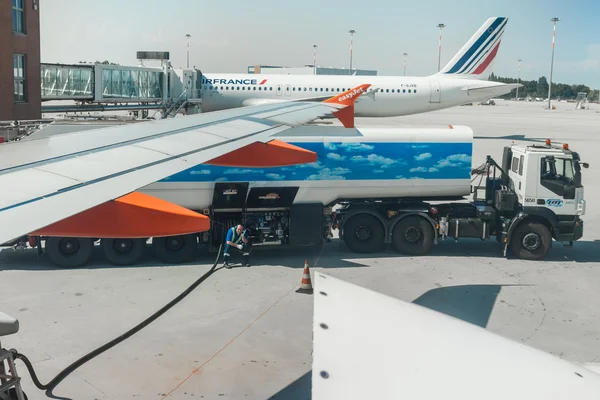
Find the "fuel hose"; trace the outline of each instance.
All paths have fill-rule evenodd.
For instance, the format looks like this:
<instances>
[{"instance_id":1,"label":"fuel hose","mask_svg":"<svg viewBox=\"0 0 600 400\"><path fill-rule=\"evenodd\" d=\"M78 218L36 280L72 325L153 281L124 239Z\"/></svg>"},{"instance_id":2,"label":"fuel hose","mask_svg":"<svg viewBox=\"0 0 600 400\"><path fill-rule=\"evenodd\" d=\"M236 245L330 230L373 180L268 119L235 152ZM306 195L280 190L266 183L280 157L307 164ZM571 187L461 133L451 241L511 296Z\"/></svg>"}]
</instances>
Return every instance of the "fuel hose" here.
<instances>
[{"instance_id":1,"label":"fuel hose","mask_svg":"<svg viewBox=\"0 0 600 400\"><path fill-rule=\"evenodd\" d=\"M171 308L177 304L187 296L215 272L223 245L221 244L214 263L209 271L204 274L199 278L195 282L179 295L152 315L125 333L85 355L74 362L63 370L59 374L46 384L41 383L29 359L24 355L13 349L9 350L13 353L13 358L20 360L24 363L31 377L34 384L38 389L46 391L47 397L53 397L52 391L68 376L78 368L89 361L127 339L147 326L158 318Z\"/></svg>"}]
</instances>

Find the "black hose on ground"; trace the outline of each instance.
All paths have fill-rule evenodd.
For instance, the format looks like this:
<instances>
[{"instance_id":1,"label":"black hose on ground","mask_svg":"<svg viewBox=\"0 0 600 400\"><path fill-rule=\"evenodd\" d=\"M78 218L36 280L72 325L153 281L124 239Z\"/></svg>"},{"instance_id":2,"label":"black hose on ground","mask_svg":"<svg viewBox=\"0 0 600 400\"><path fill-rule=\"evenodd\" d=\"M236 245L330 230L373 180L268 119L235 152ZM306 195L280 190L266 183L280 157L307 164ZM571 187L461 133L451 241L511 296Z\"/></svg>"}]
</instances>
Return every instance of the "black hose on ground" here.
<instances>
[{"instance_id":1,"label":"black hose on ground","mask_svg":"<svg viewBox=\"0 0 600 400\"><path fill-rule=\"evenodd\" d=\"M162 308L145 320L125 333L82 357L77 360L62 371L54 378L46 384L42 384L38 378L32 364L28 358L24 355L15 350L11 350L14 358L22 361L28 370L33 382L35 386L41 390L45 390L48 397L53 397L52 392L57 385L78 368L87 362L137 333L154 321L171 308L182 300L215 272L222 249L221 244L216 259L211 269L197 280L187 289Z\"/></svg>"}]
</instances>

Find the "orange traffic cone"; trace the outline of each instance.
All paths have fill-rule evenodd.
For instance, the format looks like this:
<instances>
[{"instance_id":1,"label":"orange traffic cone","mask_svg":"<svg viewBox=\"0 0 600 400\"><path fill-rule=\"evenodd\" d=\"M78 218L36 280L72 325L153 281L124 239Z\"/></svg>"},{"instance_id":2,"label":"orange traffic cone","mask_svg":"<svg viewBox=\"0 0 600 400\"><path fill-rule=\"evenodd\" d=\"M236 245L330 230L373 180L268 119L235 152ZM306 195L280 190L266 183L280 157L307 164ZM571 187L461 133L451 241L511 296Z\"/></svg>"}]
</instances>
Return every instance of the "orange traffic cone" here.
<instances>
[{"instance_id":1,"label":"orange traffic cone","mask_svg":"<svg viewBox=\"0 0 600 400\"><path fill-rule=\"evenodd\" d=\"M295 292L300 293L311 294L313 293L313 289L311 281L310 273L308 263L306 259L303 272L303 275L301 283L301 287Z\"/></svg>"}]
</instances>

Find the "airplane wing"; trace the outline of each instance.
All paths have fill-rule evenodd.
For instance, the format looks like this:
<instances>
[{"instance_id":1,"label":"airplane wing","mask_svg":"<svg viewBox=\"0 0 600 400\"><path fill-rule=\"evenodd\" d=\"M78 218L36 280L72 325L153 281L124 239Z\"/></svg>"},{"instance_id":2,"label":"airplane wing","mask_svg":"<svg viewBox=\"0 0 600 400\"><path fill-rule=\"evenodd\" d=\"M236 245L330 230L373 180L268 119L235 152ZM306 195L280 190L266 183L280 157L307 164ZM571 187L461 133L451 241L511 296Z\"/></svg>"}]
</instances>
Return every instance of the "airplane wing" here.
<instances>
[{"instance_id":1,"label":"airplane wing","mask_svg":"<svg viewBox=\"0 0 600 400\"><path fill-rule=\"evenodd\" d=\"M462 88L462 91L473 92L471 91L484 92L488 91L491 94L496 94L500 90L507 93L511 90L522 87L524 86L521 84L508 84L502 83L492 84L486 83L485 85L479 86L469 86Z\"/></svg>"},{"instance_id":2,"label":"airplane wing","mask_svg":"<svg viewBox=\"0 0 600 400\"><path fill-rule=\"evenodd\" d=\"M591 369L576 365L542 351L505 338L480 327L430 309L393 298L316 271L314 293L312 398L316 400L327 399L432 399L491 400L520 399L535 400L600 398L600 376Z\"/></svg>"},{"instance_id":3,"label":"airplane wing","mask_svg":"<svg viewBox=\"0 0 600 400\"><path fill-rule=\"evenodd\" d=\"M269 142L272 135L332 113L341 119L350 118L345 111L371 85L361 85L348 91L334 96L323 102L291 102L258 106L115 127L65 134L34 140L0 144L0 245L15 240L41 228L122 196L196 165L215 160L232 164L234 157L223 157L232 152L260 142ZM243 164L246 160L238 160Z\"/></svg>"}]
</instances>

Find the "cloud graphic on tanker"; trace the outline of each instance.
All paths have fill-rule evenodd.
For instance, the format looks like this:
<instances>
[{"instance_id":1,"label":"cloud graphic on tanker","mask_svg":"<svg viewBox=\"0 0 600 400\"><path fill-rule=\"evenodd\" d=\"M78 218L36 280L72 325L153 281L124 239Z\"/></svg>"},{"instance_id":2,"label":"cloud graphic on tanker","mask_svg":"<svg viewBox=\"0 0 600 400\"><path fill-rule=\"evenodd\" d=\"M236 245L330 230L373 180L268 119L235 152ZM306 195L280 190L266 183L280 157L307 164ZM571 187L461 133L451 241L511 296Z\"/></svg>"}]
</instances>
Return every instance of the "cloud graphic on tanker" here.
<instances>
[{"instance_id":1,"label":"cloud graphic on tanker","mask_svg":"<svg viewBox=\"0 0 600 400\"><path fill-rule=\"evenodd\" d=\"M328 158L335 161L343 161L348 157L344 156L339 155L341 154L334 153L329 153L327 154L327 158Z\"/></svg>"},{"instance_id":2,"label":"cloud graphic on tanker","mask_svg":"<svg viewBox=\"0 0 600 400\"><path fill-rule=\"evenodd\" d=\"M465 167L469 167L470 169L471 156L464 154L455 154L439 160L434 167L440 168L449 167L458 167L456 166ZM469 163L469 165L465 165L463 164Z\"/></svg>"},{"instance_id":3,"label":"cloud graphic on tanker","mask_svg":"<svg viewBox=\"0 0 600 400\"><path fill-rule=\"evenodd\" d=\"M264 171L259 169L245 169L235 168L231 168L226 170L222 173L230 175L235 174L241 174L260 173L264 173Z\"/></svg>"},{"instance_id":4,"label":"cloud graphic on tanker","mask_svg":"<svg viewBox=\"0 0 600 400\"><path fill-rule=\"evenodd\" d=\"M343 148L348 152L360 152L369 151L374 149L374 146L363 143L342 143L339 145Z\"/></svg>"},{"instance_id":5,"label":"cloud graphic on tanker","mask_svg":"<svg viewBox=\"0 0 600 400\"><path fill-rule=\"evenodd\" d=\"M372 166L379 166L383 167L390 166L394 164L398 163L398 161L393 159L381 156L375 154L371 154L366 157L364 156L354 156L350 159L357 163L368 163Z\"/></svg>"},{"instance_id":6,"label":"cloud graphic on tanker","mask_svg":"<svg viewBox=\"0 0 600 400\"><path fill-rule=\"evenodd\" d=\"M273 180L284 180L286 177L283 175L275 173L267 173L265 176L270 179Z\"/></svg>"},{"instance_id":7,"label":"cloud graphic on tanker","mask_svg":"<svg viewBox=\"0 0 600 400\"><path fill-rule=\"evenodd\" d=\"M428 152L427 153L423 153L417 156L414 156L414 159L418 161L422 161L428 159L432 157L432 154Z\"/></svg>"},{"instance_id":8,"label":"cloud graphic on tanker","mask_svg":"<svg viewBox=\"0 0 600 400\"><path fill-rule=\"evenodd\" d=\"M202 169L204 170L193 170L189 173L192 175L207 175L211 174L211 171L206 169Z\"/></svg>"},{"instance_id":9,"label":"cloud graphic on tanker","mask_svg":"<svg viewBox=\"0 0 600 400\"><path fill-rule=\"evenodd\" d=\"M326 168L323 169L317 174L310 175L305 179L310 180L343 180L346 178L342 175L347 174L352 172L346 168L337 168L332 168L334 169Z\"/></svg>"}]
</instances>

